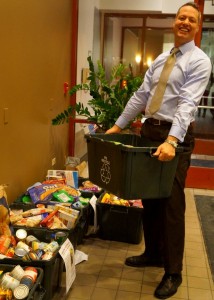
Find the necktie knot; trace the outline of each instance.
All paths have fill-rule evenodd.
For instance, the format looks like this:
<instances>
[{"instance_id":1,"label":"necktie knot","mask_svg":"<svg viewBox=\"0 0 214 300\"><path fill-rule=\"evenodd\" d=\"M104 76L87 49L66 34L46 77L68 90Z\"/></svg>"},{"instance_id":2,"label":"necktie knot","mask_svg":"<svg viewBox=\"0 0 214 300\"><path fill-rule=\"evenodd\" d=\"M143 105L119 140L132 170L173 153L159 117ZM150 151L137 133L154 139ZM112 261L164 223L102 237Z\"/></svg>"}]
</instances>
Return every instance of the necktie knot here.
<instances>
[{"instance_id":1,"label":"necktie knot","mask_svg":"<svg viewBox=\"0 0 214 300\"><path fill-rule=\"evenodd\" d=\"M180 51L179 48L174 47L174 48L171 49L170 54L176 54Z\"/></svg>"}]
</instances>

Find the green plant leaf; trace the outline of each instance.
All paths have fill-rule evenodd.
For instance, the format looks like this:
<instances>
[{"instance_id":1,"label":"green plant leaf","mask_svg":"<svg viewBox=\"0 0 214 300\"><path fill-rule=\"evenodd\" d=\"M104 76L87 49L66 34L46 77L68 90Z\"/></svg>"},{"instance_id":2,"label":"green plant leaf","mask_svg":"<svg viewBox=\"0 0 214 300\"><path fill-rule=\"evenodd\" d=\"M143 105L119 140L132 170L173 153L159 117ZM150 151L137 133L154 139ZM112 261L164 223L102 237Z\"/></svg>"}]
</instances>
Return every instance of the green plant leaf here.
<instances>
[{"instance_id":1,"label":"green plant leaf","mask_svg":"<svg viewBox=\"0 0 214 300\"><path fill-rule=\"evenodd\" d=\"M141 76L133 76L132 69L131 67L121 63L112 67L109 81L106 78L106 73L104 68L98 60L96 70L93 62L90 56L88 57L89 71L88 82L82 84L78 84L74 86L69 90L69 94L72 95L82 90L89 91L91 98L86 105L80 102L79 102L74 105L69 105L67 109L57 115L52 121L52 125L58 125L69 121L69 118L74 118L77 116L81 116L86 117L88 121L95 123L104 130L105 130L113 126L115 122L124 109L128 101L135 91L139 88L142 83L143 79ZM123 80L126 80L126 86L122 85ZM91 110L88 110L90 106ZM93 113L90 112L92 109Z\"/></svg>"}]
</instances>

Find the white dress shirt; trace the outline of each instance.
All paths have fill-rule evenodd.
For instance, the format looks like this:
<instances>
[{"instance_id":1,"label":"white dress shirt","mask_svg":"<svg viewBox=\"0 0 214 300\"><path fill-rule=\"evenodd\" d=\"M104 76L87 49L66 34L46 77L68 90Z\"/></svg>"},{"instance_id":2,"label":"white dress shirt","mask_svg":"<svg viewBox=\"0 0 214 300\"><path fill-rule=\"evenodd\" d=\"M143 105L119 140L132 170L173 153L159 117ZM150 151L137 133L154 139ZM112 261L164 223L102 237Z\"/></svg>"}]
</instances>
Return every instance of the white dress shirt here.
<instances>
[{"instance_id":1,"label":"white dress shirt","mask_svg":"<svg viewBox=\"0 0 214 300\"><path fill-rule=\"evenodd\" d=\"M148 109L153 95L158 83L159 77L170 51L165 52L157 57L146 73L141 87L136 91L127 104L123 112L116 122L119 127L123 128L141 112L145 110L145 117L168 121L172 123L172 124L169 134L177 138L182 143L185 137L189 124L195 120L195 115L202 96L208 83L211 71L211 62L209 57L199 48L195 45L194 40L179 47L180 52L176 54L176 63L170 75L160 109L155 114L151 115Z\"/></svg>"}]
</instances>

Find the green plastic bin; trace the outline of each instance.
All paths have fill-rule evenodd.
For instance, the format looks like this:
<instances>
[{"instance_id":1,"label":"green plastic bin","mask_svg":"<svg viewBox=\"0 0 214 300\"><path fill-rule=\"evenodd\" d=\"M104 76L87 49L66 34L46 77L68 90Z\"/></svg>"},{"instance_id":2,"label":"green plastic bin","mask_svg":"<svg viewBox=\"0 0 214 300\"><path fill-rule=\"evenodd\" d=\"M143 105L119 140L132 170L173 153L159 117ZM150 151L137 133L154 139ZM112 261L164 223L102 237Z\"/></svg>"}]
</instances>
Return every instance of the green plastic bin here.
<instances>
[{"instance_id":1,"label":"green plastic bin","mask_svg":"<svg viewBox=\"0 0 214 300\"><path fill-rule=\"evenodd\" d=\"M179 153L183 151L182 147L176 149L176 156L172 161L166 162L162 162L152 155L160 144L160 142L149 140L136 135L130 134L93 134L85 136L87 143L88 156L89 174L89 178L92 182L123 199L155 199L169 197L171 193L174 178L179 156Z\"/></svg>"}]
</instances>

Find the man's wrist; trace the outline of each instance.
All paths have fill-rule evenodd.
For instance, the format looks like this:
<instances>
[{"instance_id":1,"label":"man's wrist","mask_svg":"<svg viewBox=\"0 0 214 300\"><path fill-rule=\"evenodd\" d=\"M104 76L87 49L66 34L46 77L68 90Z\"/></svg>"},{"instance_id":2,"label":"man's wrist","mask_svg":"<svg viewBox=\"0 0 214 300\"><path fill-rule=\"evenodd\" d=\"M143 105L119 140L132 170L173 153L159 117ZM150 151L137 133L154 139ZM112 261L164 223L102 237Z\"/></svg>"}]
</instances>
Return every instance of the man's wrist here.
<instances>
[{"instance_id":1,"label":"man's wrist","mask_svg":"<svg viewBox=\"0 0 214 300\"><path fill-rule=\"evenodd\" d=\"M166 139L165 142L171 145L175 148L177 148L178 147L178 143L175 141L168 139Z\"/></svg>"}]
</instances>

